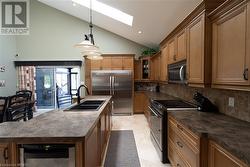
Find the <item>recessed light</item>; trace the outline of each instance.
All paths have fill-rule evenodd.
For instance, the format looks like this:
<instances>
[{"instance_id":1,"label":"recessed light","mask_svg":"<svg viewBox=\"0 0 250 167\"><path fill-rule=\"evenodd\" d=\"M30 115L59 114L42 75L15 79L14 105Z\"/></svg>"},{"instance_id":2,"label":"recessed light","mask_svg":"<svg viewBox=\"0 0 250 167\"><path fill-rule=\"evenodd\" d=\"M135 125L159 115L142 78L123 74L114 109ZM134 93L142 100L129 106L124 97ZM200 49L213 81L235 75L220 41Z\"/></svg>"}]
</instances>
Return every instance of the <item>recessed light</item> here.
<instances>
[{"instance_id":1,"label":"recessed light","mask_svg":"<svg viewBox=\"0 0 250 167\"><path fill-rule=\"evenodd\" d=\"M139 34L142 34L142 31L138 31Z\"/></svg>"},{"instance_id":2,"label":"recessed light","mask_svg":"<svg viewBox=\"0 0 250 167\"><path fill-rule=\"evenodd\" d=\"M73 2L72 4L75 8L76 5L77 4Z\"/></svg>"}]
</instances>

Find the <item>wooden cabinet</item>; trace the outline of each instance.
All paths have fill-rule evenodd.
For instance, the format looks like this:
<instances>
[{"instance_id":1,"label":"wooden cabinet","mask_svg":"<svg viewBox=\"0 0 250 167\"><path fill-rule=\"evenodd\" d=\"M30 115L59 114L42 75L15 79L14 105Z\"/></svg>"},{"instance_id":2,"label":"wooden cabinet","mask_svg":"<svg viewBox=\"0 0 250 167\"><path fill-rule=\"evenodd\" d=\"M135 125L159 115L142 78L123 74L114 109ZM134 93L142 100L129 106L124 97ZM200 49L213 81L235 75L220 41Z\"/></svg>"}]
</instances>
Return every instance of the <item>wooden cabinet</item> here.
<instances>
[{"instance_id":1,"label":"wooden cabinet","mask_svg":"<svg viewBox=\"0 0 250 167\"><path fill-rule=\"evenodd\" d=\"M168 47L166 46L161 49L160 62L160 81L167 81L167 63L168 65L167 61L167 57Z\"/></svg>"},{"instance_id":2,"label":"wooden cabinet","mask_svg":"<svg viewBox=\"0 0 250 167\"><path fill-rule=\"evenodd\" d=\"M122 69L125 70L133 70L134 66L134 58L130 56L123 56L123 61L122 59L123 63L122 61L123 64Z\"/></svg>"},{"instance_id":3,"label":"wooden cabinet","mask_svg":"<svg viewBox=\"0 0 250 167\"><path fill-rule=\"evenodd\" d=\"M101 70L102 66L102 60L91 60L91 70Z\"/></svg>"},{"instance_id":4,"label":"wooden cabinet","mask_svg":"<svg viewBox=\"0 0 250 167\"><path fill-rule=\"evenodd\" d=\"M160 79L160 55L161 53L159 52L153 56L150 61L151 61L150 70L150 80L157 81L161 80Z\"/></svg>"},{"instance_id":5,"label":"wooden cabinet","mask_svg":"<svg viewBox=\"0 0 250 167\"><path fill-rule=\"evenodd\" d=\"M209 141L209 145L208 162L208 167L247 167L247 165L245 164L237 158L224 149L220 146L214 142L213 141Z\"/></svg>"},{"instance_id":6,"label":"wooden cabinet","mask_svg":"<svg viewBox=\"0 0 250 167\"><path fill-rule=\"evenodd\" d=\"M134 57L131 55L105 55L102 60L91 60L91 70L133 70L134 66Z\"/></svg>"},{"instance_id":7,"label":"wooden cabinet","mask_svg":"<svg viewBox=\"0 0 250 167\"><path fill-rule=\"evenodd\" d=\"M187 50L186 49L187 42L186 39L186 31L185 29L179 33L176 38L176 61L180 61L186 59Z\"/></svg>"},{"instance_id":8,"label":"wooden cabinet","mask_svg":"<svg viewBox=\"0 0 250 167\"><path fill-rule=\"evenodd\" d=\"M213 66L212 81L213 87L227 88L232 89L246 89L250 90L249 86L250 86L249 74L248 70L250 65L250 13L250 3L242 2L236 6L232 6L229 10L228 7L221 8L219 12L227 13L223 15L215 15L213 19L213 41L213 53L212 51L213 59Z\"/></svg>"},{"instance_id":9,"label":"wooden cabinet","mask_svg":"<svg viewBox=\"0 0 250 167\"><path fill-rule=\"evenodd\" d=\"M111 60L111 64L112 70L122 70L123 66L123 57L121 56L114 56L116 57L112 57Z\"/></svg>"},{"instance_id":10,"label":"wooden cabinet","mask_svg":"<svg viewBox=\"0 0 250 167\"><path fill-rule=\"evenodd\" d=\"M85 145L85 166L88 167L100 166L101 162L101 156L99 148L100 145L99 144L98 126L95 126L90 135L86 138Z\"/></svg>"},{"instance_id":11,"label":"wooden cabinet","mask_svg":"<svg viewBox=\"0 0 250 167\"><path fill-rule=\"evenodd\" d=\"M107 149L107 145L108 139L110 135L112 125L111 122L111 106L112 105L108 104L107 105L101 114L100 118L98 122L91 132L86 136L85 143L85 166L88 167L101 166L102 161L104 160L105 150Z\"/></svg>"},{"instance_id":12,"label":"wooden cabinet","mask_svg":"<svg viewBox=\"0 0 250 167\"><path fill-rule=\"evenodd\" d=\"M134 63L134 80L141 80L142 71L141 68L142 70L141 64L141 60L135 60Z\"/></svg>"},{"instance_id":13,"label":"wooden cabinet","mask_svg":"<svg viewBox=\"0 0 250 167\"><path fill-rule=\"evenodd\" d=\"M145 96L144 92L134 92L134 114L144 113L145 97Z\"/></svg>"},{"instance_id":14,"label":"wooden cabinet","mask_svg":"<svg viewBox=\"0 0 250 167\"><path fill-rule=\"evenodd\" d=\"M3 166L8 165L10 161L9 162L10 156L9 157L10 153L9 148L7 143L5 144L0 144L0 156L1 154L0 159L0 166Z\"/></svg>"},{"instance_id":15,"label":"wooden cabinet","mask_svg":"<svg viewBox=\"0 0 250 167\"><path fill-rule=\"evenodd\" d=\"M101 66L100 69L103 70L111 70L111 57L109 56L105 56L101 62Z\"/></svg>"},{"instance_id":16,"label":"wooden cabinet","mask_svg":"<svg viewBox=\"0 0 250 167\"><path fill-rule=\"evenodd\" d=\"M141 79L144 80L149 80L150 78L151 69L151 65L150 56L148 57L142 58L141 61L142 74Z\"/></svg>"},{"instance_id":17,"label":"wooden cabinet","mask_svg":"<svg viewBox=\"0 0 250 167\"><path fill-rule=\"evenodd\" d=\"M186 33L185 29L183 30L170 40L169 39L168 46L168 64L170 64L186 59L186 43L187 45L186 37Z\"/></svg>"},{"instance_id":18,"label":"wooden cabinet","mask_svg":"<svg viewBox=\"0 0 250 167\"><path fill-rule=\"evenodd\" d=\"M175 38L174 38L168 42L168 63L171 64L175 62L176 60L176 49L175 51L176 45L175 47L176 43Z\"/></svg>"},{"instance_id":19,"label":"wooden cabinet","mask_svg":"<svg viewBox=\"0 0 250 167\"><path fill-rule=\"evenodd\" d=\"M168 121L168 146L169 159L171 163L173 166L177 166L181 165L195 167L204 167L206 166L207 158L206 159L207 151L206 147L207 143L207 140L203 140L203 139L196 135L173 118L173 117L169 116Z\"/></svg>"},{"instance_id":20,"label":"wooden cabinet","mask_svg":"<svg viewBox=\"0 0 250 167\"><path fill-rule=\"evenodd\" d=\"M187 29L188 35L188 73L187 71L188 77L188 83L193 83L202 84L204 81L204 16L202 15L196 19L189 25Z\"/></svg>"}]
</instances>

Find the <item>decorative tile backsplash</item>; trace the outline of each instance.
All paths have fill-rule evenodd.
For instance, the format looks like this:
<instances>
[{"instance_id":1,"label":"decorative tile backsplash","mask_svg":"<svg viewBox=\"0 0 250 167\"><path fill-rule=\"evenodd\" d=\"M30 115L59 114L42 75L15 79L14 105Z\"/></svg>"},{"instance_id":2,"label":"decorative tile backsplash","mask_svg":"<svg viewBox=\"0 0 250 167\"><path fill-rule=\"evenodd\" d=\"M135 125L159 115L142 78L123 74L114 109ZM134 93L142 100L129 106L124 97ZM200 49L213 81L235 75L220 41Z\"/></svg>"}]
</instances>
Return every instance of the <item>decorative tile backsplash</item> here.
<instances>
[{"instance_id":1,"label":"decorative tile backsplash","mask_svg":"<svg viewBox=\"0 0 250 167\"><path fill-rule=\"evenodd\" d=\"M164 93L177 97L178 97L191 102L194 102L193 98L193 94L197 91L201 93L214 103L219 109L220 112L233 117L250 122L250 92L239 91L227 90L218 89L206 88L194 88L182 85L173 84L170 84L166 85L161 85L160 90L163 94ZM233 97L234 99L234 107L230 107L229 104L229 97Z\"/></svg>"}]
</instances>

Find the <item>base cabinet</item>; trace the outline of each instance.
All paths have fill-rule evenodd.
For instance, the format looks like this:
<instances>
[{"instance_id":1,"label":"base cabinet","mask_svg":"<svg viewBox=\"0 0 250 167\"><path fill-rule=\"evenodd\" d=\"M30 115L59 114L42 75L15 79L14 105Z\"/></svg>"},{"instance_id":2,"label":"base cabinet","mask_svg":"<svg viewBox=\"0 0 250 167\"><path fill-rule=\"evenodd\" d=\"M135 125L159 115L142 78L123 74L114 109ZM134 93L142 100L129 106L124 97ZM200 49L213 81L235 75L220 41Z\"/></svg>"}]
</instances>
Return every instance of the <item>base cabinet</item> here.
<instances>
[{"instance_id":1,"label":"base cabinet","mask_svg":"<svg viewBox=\"0 0 250 167\"><path fill-rule=\"evenodd\" d=\"M4 166L8 164L9 164L10 160L9 162L9 156L10 158L9 153L10 153L9 150L9 146L6 142L6 144L0 144L0 166Z\"/></svg>"},{"instance_id":2,"label":"base cabinet","mask_svg":"<svg viewBox=\"0 0 250 167\"><path fill-rule=\"evenodd\" d=\"M209 141L209 152L208 167L247 167L247 165L242 162L227 151L220 146L214 142L213 141Z\"/></svg>"}]
</instances>

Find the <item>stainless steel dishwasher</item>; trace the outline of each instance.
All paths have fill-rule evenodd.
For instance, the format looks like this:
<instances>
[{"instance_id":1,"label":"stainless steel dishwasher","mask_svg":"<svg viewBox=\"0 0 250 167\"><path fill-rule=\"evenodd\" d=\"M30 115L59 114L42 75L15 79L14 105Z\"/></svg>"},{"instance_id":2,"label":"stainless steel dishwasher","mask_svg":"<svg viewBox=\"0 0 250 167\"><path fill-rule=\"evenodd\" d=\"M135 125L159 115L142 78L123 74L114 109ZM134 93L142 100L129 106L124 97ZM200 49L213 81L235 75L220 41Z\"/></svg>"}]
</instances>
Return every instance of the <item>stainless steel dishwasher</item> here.
<instances>
[{"instance_id":1,"label":"stainless steel dishwasher","mask_svg":"<svg viewBox=\"0 0 250 167\"><path fill-rule=\"evenodd\" d=\"M75 167L75 149L74 145L64 144L25 144L20 146L20 163L22 167L46 167L50 166L57 167Z\"/></svg>"}]
</instances>

